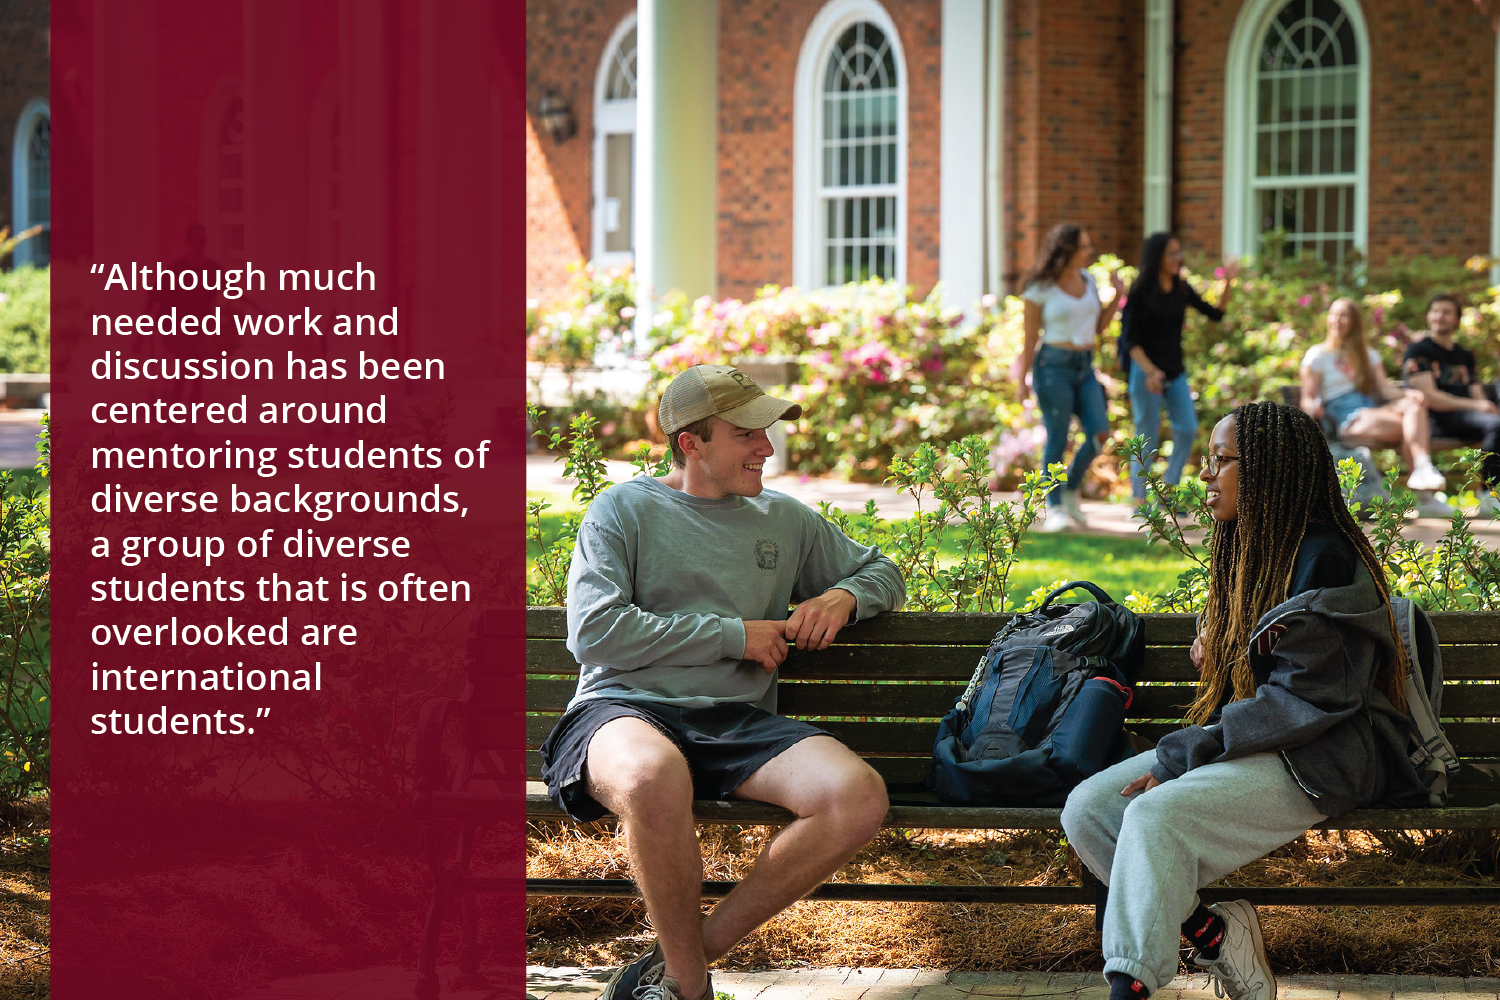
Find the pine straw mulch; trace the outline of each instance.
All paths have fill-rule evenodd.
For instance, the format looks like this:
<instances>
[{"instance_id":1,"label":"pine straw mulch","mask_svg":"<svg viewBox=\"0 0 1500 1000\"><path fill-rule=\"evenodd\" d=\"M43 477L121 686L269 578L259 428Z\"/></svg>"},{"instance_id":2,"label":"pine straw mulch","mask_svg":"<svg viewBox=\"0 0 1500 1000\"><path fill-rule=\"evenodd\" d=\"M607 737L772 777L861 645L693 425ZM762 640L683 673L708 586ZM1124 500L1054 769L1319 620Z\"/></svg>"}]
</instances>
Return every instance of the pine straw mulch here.
<instances>
[{"instance_id":1,"label":"pine straw mulch","mask_svg":"<svg viewBox=\"0 0 1500 1000\"><path fill-rule=\"evenodd\" d=\"M720 964L731 969L798 966L1093 971L1103 966L1091 907L1026 905L802 902L785 911L746 940ZM1381 973L1500 977L1500 908L1478 907L1261 907L1267 947L1275 969L1292 973ZM1500 839L1495 833L1411 833L1313 832L1219 883L1231 885L1348 886L1401 884L1494 886ZM840 873L840 881L1051 885L1076 883L1078 863L1056 834L1034 831L885 831ZM528 962L548 966L609 966L634 957L649 937L642 905L634 899L543 897L528 902ZM545 878L628 877L624 842L607 823L581 828L537 823L528 837L528 876ZM740 878L771 832L765 828L706 827L699 830L707 881Z\"/></svg>"},{"instance_id":2,"label":"pine straw mulch","mask_svg":"<svg viewBox=\"0 0 1500 1000\"><path fill-rule=\"evenodd\" d=\"M18 1000L49 996L50 986L50 912L49 801L45 795L0 807L0 1000Z\"/></svg>"}]
</instances>

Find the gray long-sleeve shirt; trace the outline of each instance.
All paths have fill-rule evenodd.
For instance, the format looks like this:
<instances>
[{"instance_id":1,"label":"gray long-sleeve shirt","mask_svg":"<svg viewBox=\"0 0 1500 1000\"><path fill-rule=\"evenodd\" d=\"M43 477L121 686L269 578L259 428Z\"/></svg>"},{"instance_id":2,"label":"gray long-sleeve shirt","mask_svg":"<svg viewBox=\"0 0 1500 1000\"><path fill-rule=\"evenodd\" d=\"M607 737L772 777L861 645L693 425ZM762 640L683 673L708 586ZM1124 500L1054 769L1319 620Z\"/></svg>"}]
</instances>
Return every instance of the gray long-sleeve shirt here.
<instances>
[{"instance_id":1,"label":"gray long-sleeve shirt","mask_svg":"<svg viewBox=\"0 0 1500 1000\"><path fill-rule=\"evenodd\" d=\"M583 668L572 704L598 696L640 698L689 708L727 702L747 702L775 712L775 679L753 661L744 661L746 620L785 620L791 604L840 587L856 596L856 619L902 607L906 593L897 567L875 548L858 545L812 509L790 496L766 489L757 497L700 498L679 491L644 475L613 487L594 500L581 526L569 576L567 646Z\"/></svg>"}]
</instances>

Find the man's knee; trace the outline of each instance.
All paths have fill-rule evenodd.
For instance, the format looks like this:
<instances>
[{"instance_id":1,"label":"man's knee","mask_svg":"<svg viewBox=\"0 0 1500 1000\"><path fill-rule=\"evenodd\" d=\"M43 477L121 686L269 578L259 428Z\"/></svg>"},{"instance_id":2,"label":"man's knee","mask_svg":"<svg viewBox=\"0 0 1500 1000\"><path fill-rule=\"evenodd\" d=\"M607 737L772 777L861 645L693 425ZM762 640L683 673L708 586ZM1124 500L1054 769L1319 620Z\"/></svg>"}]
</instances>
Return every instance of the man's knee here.
<instances>
[{"instance_id":1,"label":"man's knee","mask_svg":"<svg viewBox=\"0 0 1500 1000\"><path fill-rule=\"evenodd\" d=\"M862 845L875 837L889 809L889 800L884 781L875 770L860 760L857 766L852 766L830 790L826 804L828 812L836 818L836 827L851 845Z\"/></svg>"},{"instance_id":2,"label":"man's knee","mask_svg":"<svg viewBox=\"0 0 1500 1000\"><path fill-rule=\"evenodd\" d=\"M683 756L670 744L633 747L628 753L604 752L596 755L591 747L588 768L589 792L611 811L625 819L690 813L693 794L691 773Z\"/></svg>"}]
</instances>

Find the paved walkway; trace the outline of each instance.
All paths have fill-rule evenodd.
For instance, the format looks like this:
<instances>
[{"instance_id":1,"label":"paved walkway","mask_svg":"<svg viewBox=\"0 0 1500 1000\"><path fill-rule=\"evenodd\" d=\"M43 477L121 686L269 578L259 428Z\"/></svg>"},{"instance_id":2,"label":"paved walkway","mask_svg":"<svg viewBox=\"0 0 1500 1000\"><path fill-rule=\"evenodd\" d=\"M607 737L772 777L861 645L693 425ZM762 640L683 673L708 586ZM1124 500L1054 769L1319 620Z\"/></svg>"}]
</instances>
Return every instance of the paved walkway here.
<instances>
[{"instance_id":1,"label":"paved walkway","mask_svg":"<svg viewBox=\"0 0 1500 1000\"><path fill-rule=\"evenodd\" d=\"M862 511L867 500L874 499L884 517L905 517L915 509L914 499L890 486L847 482L835 479L787 475L765 477L765 486L798 498L813 506L822 501L827 501L849 513ZM1133 508L1129 503L1084 500L1081 504L1088 522L1087 534L1142 538L1142 523L1131 516ZM527 456L527 489L566 499L570 494L574 483L562 477L563 464L550 454L536 453ZM1448 522L1441 518L1418 518L1410 522L1406 537L1431 545L1448 529ZM1470 519L1469 524L1474 534L1489 547L1500 549L1500 520ZM620 483L637 473L631 463L610 461L608 465L608 479ZM996 494L1003 499L1017 499L1017 494ZM929 495L924 502L928 509L935 507Z\"/></svg>"},{"instance_id":2,"label":"paved walkway","mask_svg":"<svg viewBox=\"0 0 1500 1000\"><path fill-rule=\"evenodd\" d=\"M1107 1000L1108 990L1097 973L976 972L900 969L797 969L751 973L721 973L714 976L715 991L731 994L737 1000L963 1000L970 997L1068 997L1077 1000ZM1282 1000L1381 1000L1500 997L1500 980L1417 977L1343 975L1339 976L1285 976L1278 979L1278 997ZM528 968L528 1000L593 1000L611 970L547 969L536 967ZM1206 977L1179 977L1154 995L1169 1000L1217 1000Z\"/></svg>"},{"instance_id":3,"label":"paved walkway","mask_svg":"<svg viewBox=\"0 0 1500 1000\"><path fill-rule=\"evenodd\" d=\"M964 1000L971 997L1065 997L1074 1000L1107 1000L1108 991L1097 973L988 972L899 969L836 969L799 969L715 974L715 990L741 1000ZM1500 1000L1500 980L1386 975L1287 975L1278 978L1278 999L1292 1000ZM241 995L234 1000L412 1000L416 973L400 967L384 966L360 971L283 979ZM527 967L526 1000L596 1000L612 970ZM457 967L441 969L441 1000L508 1000L517 996L513 979L502 970L490 969L467 981L457 978ZM1156 995L1164 1000L1217 1000L1205 977L1178 977Z\"/></svg>"},{"instance_id":4,"label":"paved walkway","mask_svg":"<svg viewBox=\"0 0 1500 1000\"><path fill-rule=\"evenodd\" d=\"M45 411L33 409L17 410L0 410L0 469L20 469L34 467L38 457L35 447L39 432L39 419Z\"/></svg>"}]
</instances>

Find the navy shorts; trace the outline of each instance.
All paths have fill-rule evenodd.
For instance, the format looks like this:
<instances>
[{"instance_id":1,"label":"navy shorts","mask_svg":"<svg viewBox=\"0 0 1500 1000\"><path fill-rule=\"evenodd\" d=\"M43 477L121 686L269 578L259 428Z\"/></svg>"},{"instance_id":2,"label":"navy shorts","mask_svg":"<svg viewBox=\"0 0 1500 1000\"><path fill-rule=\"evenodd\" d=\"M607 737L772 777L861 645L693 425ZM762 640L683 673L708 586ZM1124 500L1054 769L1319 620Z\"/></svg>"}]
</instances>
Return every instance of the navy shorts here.
<instances>
[{"instance_id":1,"label":"navy shorts","mask_svg":"<svg viewBox=\"0 0 1500 1000\"><path fill-rule=\"evenodd\" d=\"M544 776L551 799L573 819L588 823L607 815L607 810L588 793L586 779L587 749L595 733L605 724L619 717L639 717L670 739L686 759L693 781L695 799L725 799L757 770L784 751L807 737L830 734L805 722L772 714L750 704L730 703L703 708L685 708L635 699L599 698L578 703L565 712L540 749Z\"/></svg>"}]
</instances>

